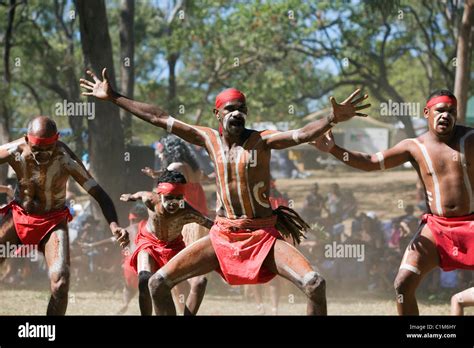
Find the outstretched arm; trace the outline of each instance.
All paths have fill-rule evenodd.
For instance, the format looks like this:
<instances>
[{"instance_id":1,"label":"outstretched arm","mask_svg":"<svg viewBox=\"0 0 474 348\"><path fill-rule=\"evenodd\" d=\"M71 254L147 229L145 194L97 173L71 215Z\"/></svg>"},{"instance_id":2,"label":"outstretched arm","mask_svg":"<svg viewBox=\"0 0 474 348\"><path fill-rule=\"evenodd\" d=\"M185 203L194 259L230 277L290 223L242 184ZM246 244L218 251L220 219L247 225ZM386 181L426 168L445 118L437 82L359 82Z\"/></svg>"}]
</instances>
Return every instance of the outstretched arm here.
<instances>
[{"instance_id":1,"label":"outstretched arm","mask_svg":"<svg viewBox=\"0 0 474 348\"><path fill-rule=\"evenodd\" d=\"M88 91L81 94L87 96L93 96L99 99L110 101L141 119L153 125L164 129L193 144L204 146L204 140L196 128L183 122L177 120L168 114L168 113L157 106L132 100L120 94L113 90L109 82L106 67L102 72L102 82L92 71L88 70L86 72L95 82L84 79L80 79L80 86Z\"/></svg>"},{"instance_id":2,"label":"outstretched arm","mask_svg":"<svg viewBox=\"0 0 474 348\"><path fill-rule=\"evenodd\" d=\"M389 169L400 165L413 159L410 150L410 141L407 139L402 141L390 149L374 154L370 154L348 150L336 145L331 131L321 137L311 144L313 145L321 151L330 153L340 161L352 167L366 171L371 171Z\"/></svg>"},{"instance_id":3,"label":"outstretched arm","mask_svg":"<svg viewBox=\"0 0 474 348\"><path fill-rule=\"evenodd\" d=\"M98 203L108 223L112 233L116 238L118 243L123 247L127 246L128 242L128 232L120 227L119 228L117 214L113 202L109 196L86 169L81 161L77 157L65 144L61 143L61 145L70 156L64 166L73 179L87 191Z\"/></svg>"},{"instance_id":4,"label":"outstretched arm","mask_svg":"<svg viewBox=\"0 0 474 348\"><path fill-rule=\"evenodd\" d=\"M365 114L357 112L359 111L368 108L371 104L361 105L357 105L359 104L369 97L366 95L356 98L356 96L360 93L360 89L358 89L339 105L333 97L330 98L332 106L332 112L327 117L310 123L299 129L282 132L277 132L263 138L263 139L270 148L275 149L283 149L303 143L314 141L330 129L337 123L349 120L350 119L355 116L368 116Z\"/></svg>"},{"instance_id":5,"label":"outstretched arm","mask_svg":"<svg viewBox=\"0 0 474 348\"><path fill-rule=\"evenodd\" d=\"M133 194L122 194L120 198L120 200L125 202L130 201L136 201L140 200L144 203L147 208L153 211L154 211L154 207L158 202L159 198L157 194L153 192L144 191L140 191Z\"/></svg>"}]
</instances>

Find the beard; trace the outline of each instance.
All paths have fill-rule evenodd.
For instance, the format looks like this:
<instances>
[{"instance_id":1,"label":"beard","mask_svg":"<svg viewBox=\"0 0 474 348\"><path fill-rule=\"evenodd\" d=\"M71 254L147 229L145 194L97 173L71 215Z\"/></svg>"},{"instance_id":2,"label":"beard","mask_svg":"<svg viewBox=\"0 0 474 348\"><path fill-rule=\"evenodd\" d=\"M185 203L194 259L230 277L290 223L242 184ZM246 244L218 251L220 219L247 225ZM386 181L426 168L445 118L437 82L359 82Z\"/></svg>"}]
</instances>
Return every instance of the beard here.
<instances>
[{"instance_id":1,"label":"beard","mask_svg":"<svg viewBox=\"0 0 474 348\"><path fill-rule=\"evenodd\" d=\"M226 115L223 120L223 127L226 132L232 135L239 135L245 128L245 124L247 116L246 114L237 110Z\"/></svg>"}]
</instances>

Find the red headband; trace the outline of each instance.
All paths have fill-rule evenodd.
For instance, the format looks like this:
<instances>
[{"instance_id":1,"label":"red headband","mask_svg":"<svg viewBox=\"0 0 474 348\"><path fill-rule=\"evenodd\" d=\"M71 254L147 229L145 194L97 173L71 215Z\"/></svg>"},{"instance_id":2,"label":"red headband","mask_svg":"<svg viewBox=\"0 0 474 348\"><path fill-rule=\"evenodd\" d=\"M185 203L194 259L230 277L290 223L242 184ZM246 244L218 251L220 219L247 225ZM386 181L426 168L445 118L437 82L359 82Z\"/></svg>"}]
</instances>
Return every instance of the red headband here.
<instances>
[{"instance_id":1,"label":"red headband","mask_svg":"<svg viewBox=\"0 0 474 348\"><path fill-rule=\"evenodd\" d=\"M227 102L233 100L238 100L245 103L246 99L245 95L240 91L234 88L230 88L223 91L216 96L215 104L215 108L218 109Z\"/></svg>"},{"instance_id":2,"label":"red headband","mask_svg":"<svg viewBox=\"0 0 474 348\"><path fill-rule=\"evenodd\" d=\"M157 187L157 193L162 194L180 195L184 195L185 189L185 184L181 183L159 183Z\"/></svg>"},{"instance_id":3,"label":"red headband","mask_svg":"<svg viewBox=\"0 0 474 348\"><path fill-rule=\"evenodd\" d=\"M44 146L53 144L54 143L58 140L59 136L59 133L56 133L56 134L50 137L44 138L36 137L32 135L28 134L27 135L29 143L30 141L33 145L37 145L41 146L44 145Z\"/></svg>"},{"instance_id":4,"label":"red headband","mask_svg":"<svg viewBox=\"0 0 474 348\"><path fill-rule=\"evenodd\" d=\"M232 100L236 100L236 99L244 103L246 102L246 98L244 94L240 91L234 88L230 88L223 91L216 96L215 104L215 108L218 109L222 106L227 102ZM221 125L219 125L219 133L221 136L223 131Z\"/></svg>"},{"instance_id":5,"label":"red headband","mask_svg":"<svg viewBox=\"0 0 474 348\"><path fill-rule=\"evenodd\" d=\"M430 107L439 103L450 103L454 105L455 106L457 106L457 101L455 97L448 96L444 95L435 97L429 99L426 105L427 108L431 108Z\"/></svg>"}]
</instances>

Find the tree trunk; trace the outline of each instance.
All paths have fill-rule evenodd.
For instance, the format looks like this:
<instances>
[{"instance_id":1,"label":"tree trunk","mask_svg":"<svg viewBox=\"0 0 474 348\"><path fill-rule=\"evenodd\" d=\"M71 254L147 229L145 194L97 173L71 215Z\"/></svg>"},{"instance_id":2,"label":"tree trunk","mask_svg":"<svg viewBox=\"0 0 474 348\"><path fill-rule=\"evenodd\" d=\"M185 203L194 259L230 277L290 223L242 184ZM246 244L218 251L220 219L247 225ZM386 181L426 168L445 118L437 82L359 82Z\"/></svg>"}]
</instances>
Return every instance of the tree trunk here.
<instances>
[{"instance_id":1,"label":"tree trunk","mask_svg":"<svg viewBox=\"0 0 474 348\"><path fill-rule=\"evenodd\" d=\"M0 114L0 145L10 142L9 123L9 119L10 111L5 101L3 101L1 105ZM8 165L0 165L0 184L5 184L8 174Z\"/></svg>"},{"instance_id":2,"label":"tree trunk","mask_svg":"<svg viewBox=\"0 0 474 348\"><path fill-rule=\"evenodd\" d=\"M95 103L95 118L88 120L89 138L89 155L92 173L100 185L103 186L114 202L120 217L124 218L125 206L119 203L119 198L125 183L124 177L126 156L124 149L124 138L118 109L113 103L90 98L89 102ZM108 23L104 0L87 1L83 0L77 0L76 6L79 14L82 49L86 67L90 67L100 76L103 68L107 67L111 85L115 88L115 75L112 56L112 47L108 29Z\"/></svg>"},{"instance_id":3,"label":"tree trunk","mask_svg":"<svg viewBox=\"0 0 474 348\"><path fill-rule=\"evenodd\" d=\"M168 100L169 104L168 109L172 113L178 113L177 106L177 102L176 97L177 97L176 74L176 64L180 54L175 53L171 53L167 58L169 71L168 86Z\"/></svg>"},{"instance_id":4,"label":"tree trunk","mask_svg":"<svg viewBox=\"0 0 474 348\"><path fill-rule=\"evenodd\" d=\"M130 98L133 98L134 92L134 47L135 43L134 32L134 20L135 4L134 0L121 0L120 17L120 30L121 68L121 93ZM120 115L124 132L125 143L130 144L132 140L132 116L121 108Z\"/></svg>"},{"instance_id":5,"label":"tree trunk","mask_svg":"<svg viewBox=\"0 0 474 348\"><path fill-rule=\"evenodd\" d=\"M467 103L468 97L470 74L470 70L472 51L473 47L470 47L472 31L474 26L474 0L466 0L464 7L464 11L458 38L456 60L456 71L454 87L454 93L456 96L458 103L458 122L465 125L466 119Z\"/></svg>"},{"instance_id":6,"label":"tree trunk","mask_svg":"<svg viewBox=\"0 0 474 348\"><path fill-rule=\"evenodd\" d=\"M0 93L3 95L0 112L0 145L10 141L10 135L9 130L11 111L9 103L9 98L11 91L11 82L10 59L10 52L12 45L12 41L16 6L17 6L16 0L10 0L8 15L4 39L4 49L3 56L4 74L3 78L4 82L2 88L0 88ZM8 173L8 165L4 165L0 167L0 184L5 183Z\"/></svg>"}]
</instances>

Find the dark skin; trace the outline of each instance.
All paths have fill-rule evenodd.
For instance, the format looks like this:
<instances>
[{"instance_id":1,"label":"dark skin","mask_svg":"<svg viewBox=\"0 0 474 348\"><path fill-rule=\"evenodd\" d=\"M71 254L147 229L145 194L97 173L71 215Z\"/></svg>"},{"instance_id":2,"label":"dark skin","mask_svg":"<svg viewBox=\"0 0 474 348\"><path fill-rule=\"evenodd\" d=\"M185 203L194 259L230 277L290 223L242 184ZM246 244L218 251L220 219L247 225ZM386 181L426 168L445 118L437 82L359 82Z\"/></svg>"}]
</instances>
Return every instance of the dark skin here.
<instances>
[{"instance_id":1,"label":"dark skin","mask_svg":"<svg viewBox=\"0 0 474 348\"><path fill-rule=\"evenodd\" d=\"M324 118L310 123L300 129L274 134L269 137L260 137L260 155L253 175L249 175L249 185L255 186L261 180L266 191L264 196L268 202L269 178L269 164L271 149L283 149L316 139L332 127L331 123L343 122L355 116L367 116L359 112L371 105L360 105L368 96L357 97L361 90L357 90L339 105L331 96L332 112ZM161 269L167 276L167 285L163 287L163 282L160 282L158 273L151 278L149 284L153 297L153 305L157 314L176 315L170 290L174 285L186 279L208 273L220 266L209 237L204 237L186 248ZM277 240L263 264L271 271L290 280L302 290L308 297L307 313L313 315L318 314L323 315L327 314L324 279L315 273L311 265L297 249L282 240ZM83 94L112 102L143 120L158 127L166 129L170 120L170 115L159 107L135 101L120 95L111 88L107 78L106 69L103 69L101 81L91 70L86 72L95 82L81 79L81 87L87 90ZM223 130L224 156L235 158L238 152L247 151L242 146L252 133L257 131L245 128L245 118L238 112L248 114L247 105L239 100L230 100L214 112ZM206 147L206 141L199 129L179 121L174 121L171 132L192 144ZM256 208L255 218L263 218L272 215L272 208L265 202ZM238 185L236 179L232 177L228 186L231 195L236 195L235 189ZM239 207L235 206L231 209L236 212L237 217L244 216ZM222 217L225 211L221 209L216 213ZM231 117L225 122L227 115Z\"/></svg>"},{"instance_id":2,"label":"dark skin","mask_svg":"<svg viewBox=\"0 0 474 348\"><path fill-rule=\"evenodd\" d=\"M161 195L155 192L150 192L142 191L132 194L123 194L120 199L123 201L131 201L142 200L149 210L149 215L148 224L153 227L151 232L161 241L170 241L174 240L180 236L184 225L191 222L195 222L209 229L213 226L213 221L204 216L183 200L183 195L177 195L169 194ZM204 296L205 284L206 280L201 280L190 285L186 282L179 284L174 288L178 304L181 293L187 299L183 309L185 315L196 315ZM143 250L138 254L137 269L139 274L141 271L156 272L159 266L147 251ZM140 289L139 298L140 310L142 315L152 315L152 302L148 289ZM181 207L179 202L184 202Z\"/></svg>"},{"instance_id":3,"label":"dark skin","mask_svg":"<svg viewBox=\"0 0 474 348\"><path fill-rule=\"evenodd\" d=\"M384 164L387 169L395 167L407 162L411 162L423 183L427 196L433 199L427 199L428 212L437 215L448 217L458 217L468 215L472 213L470 197L465 181L463 171L464 166L461 162L460 143L462 137L466 135L465 142L465 153L467 177L470 181L470 186L474 188L474 154L472 150L474 143L474 137L468 135L472 128L456 125L457 115L456 105L449 103L443 102L424 109L424 115L430 129L415 140L424 145L431 161L439 183L439 196L437 196L432 172L427 165L419 146L413 140L404 140L393 147L382 152L384 159ZM430 271L439 266L439 256L433 234L427 225L423 225L421 231L409 245L405 253L402 264L406 263L417 268L420 275L405 269L400 269L395 281L395 286L397 293L397 310L400 315L419 315L415 292L421 281ZM377 156L343 149L335 144L331 133L315 141L315 146L322 151L328 152L341 161L355 168L367 171L381 170L380 162ZM437 198L439 198L439 204L435 204Z\"/></svg>"},{"instance_id":4,"label":"dark skin","mask_svg":"<svg viewBox=\"0 0 474 348\"><path fill-rule=\"evenodd\" d=\"M128 233L118 226L116 213L112 201L102 188L97 184L74 153L63 143L59 141L49 145L34 145L29 137L49 138L57 133L55 124L48 118L43 115L32 120L29 129L29 133L25 137L4 145L0 146L0 164L8 163L15 172L18 179L18 195L15 201L29 213L40 215L64 209L65 205L67 179L71 177L88 191L91 196L95 198L100 205L109 224L111 231L123 247L128 243ZM50 277L52 293L47 312L48 315L62 315L66 313L69 282L69 271L70 261L67 222L63 221L56 226L43 239L39 248L44 251ZM0 244L10 243L15 244L21 244L10 213L2 221L0 225Z\"/></svg>"}]
</instances>

